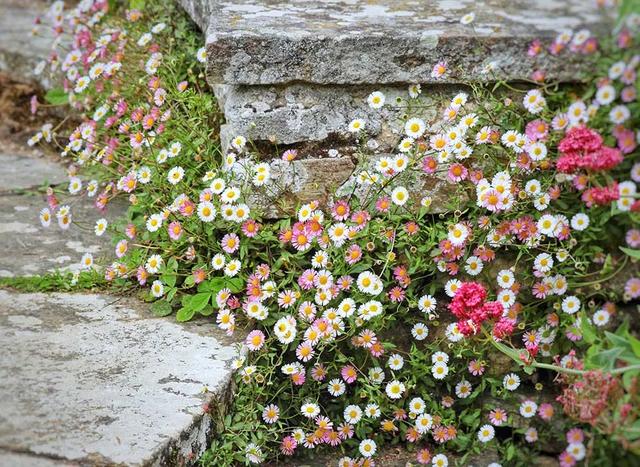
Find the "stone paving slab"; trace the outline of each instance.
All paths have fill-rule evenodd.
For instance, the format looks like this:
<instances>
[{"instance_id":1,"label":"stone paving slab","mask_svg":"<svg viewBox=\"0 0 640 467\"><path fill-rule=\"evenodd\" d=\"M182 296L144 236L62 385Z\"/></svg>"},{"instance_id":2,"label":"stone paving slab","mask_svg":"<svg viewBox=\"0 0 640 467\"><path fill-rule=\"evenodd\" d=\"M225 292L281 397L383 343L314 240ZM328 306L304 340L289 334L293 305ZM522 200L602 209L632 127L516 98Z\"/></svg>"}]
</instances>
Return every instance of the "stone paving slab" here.
<instances>
[{"instance_id":1,"label":"stone paving slab","mask_svg":"<svg viewBox=\"0 0 640 467\"><path fill-rule=\"evenodd\" d=\"M331 137L337 137L354 143L356 137L348 131L349 123L357 118L365 119L367 134L375 137L380 150L392 151L403 135L405 104L409 98L408 85L326 86L297 83L291 85L255 86L215 85L213 89L227 120L221 129L221 140L223 147L228 148L232 139L240 134L255 143L269 140L281 146L303 142L321 142ZM442 114L453 96L459 92L473 93L470 88L452 85L432 85L425 88L419 98L422 118L437 131L442 127ZM374 91L384 92L387 104L383 108L374 110L368 107L367 97ZM404 105L397 105L398 99L403 101Z\"/></svg>"},{"instance_id":2,"label":"stone paving slab","mask_svg":"<svg viewBox=\"0 0 640 467\"><path fill-rule=\"evenodd\" d=\"M0 152L0 193L34 187L43 186L43 184L52 185L60 184L66 182L68 178L64 169L60 164L46 158L39 152L35 150L30 152L22 151Z\"/></svg>"},{"instance_id":3,"label":"stone paving slab","mask_svg":"<svg viewBox=\"0 0 640 467\"><path fill-rule=\"evenodd\" d=\"M77 463L31 455L30 454L14 452L2 449L0 449L0 467L77 467L81 464Z\"/></svg>"},{"instance_id":4,"label":"stone paving slab","mask_svg":"<svg viewBox=\"0 0 640 467\"><path fill-rule=\"evenodd\" d=\"M32 35L31 32L34 26L34 22L37 17L42 16L48 7L48 3L41 0L0 0L0 70L7 72L16 79L30 78L47 87L51 84L47 76L43 74L37 76L33 74L34 67L48 55L51 49L52 36L45 27L41 27L42 35Z\"/></svg>"},{"instance_id":5,"label":"stone paving slab","mask_svg":"<svg viewBox=\"0 0 640 467\"><path fill-rule=\"evenodd\" d=\"M83 228L73 225L67 230L61 230L54 219L48 228L43 227L39 220L39 211L46 206L46 196L32 188L65 183L69 179L62 165L44 157L36 150L17 149L9 153L0 153L0 251L12 254L0 254L0 277L35 275L73 267L78 264L83 253L92 253L96 259L102 254L110 254L110 240L106 235L99 237L95 236L93 229L96 219L103 217L110 221L123 214L126 209L124 203L116 202L108 205L106 212L101 213L93 207L93 200L86 197L71 197L69 201L73 219L81 223Z\"/></svg>"},{"instance_id":6,"label":"stone paving slab","mask_svg":"<svg viewBox=\"0 0 640 467\"><path fill-rule=\"evenodd\" d=\"M198 458L211 435L211 417L203 412L203 404L222 399L229 386L232 373L227 363L238 355L232 341L214 329L210 321L180 325L171 318L154 318L135 300L102 295L22 294L0 290L0 341L4 350L0 356L0 456L8 452L25 465L125 464L130 465L182 465ZM29 464L30 456L44 456L41 464ZM0 457L0 465L14 465L5 458Z\"/></svg>"},{"instance_id":7,"label":"stone paving slab","mask_svg":"<svg viewBox=\"0 0 640 467\"><path fill-rule=\"evenodd\" d=\"M101 216L110 221L122 214L125 208L122 204L108 207L106 213L100 213L94 208L89 198L79 199L70 205L74 218L83 223L84 229L72 225L68 230L60 230L55 219L48 228L43 227L39 220L39 211L47 205L45 195L37 193L26 194L0 194L0 269L0 277L6 277L36 275L73 267L78 264L84 253L92 253L97 260L102 255L113 255L108 236L96 237L93 231L94 222Z\"/></svg>"},{"instance_id":8,"label":"stone paving slab","mask_svg":"<svg viewBox=\"0 0 640 467\"><path fill-rule=\"evenodd\" d=\"M440 60L447 61L449 72L437 82L483 81L528 79L534 69L543 68L549 79L575 81L579 69L586 70L590 65L583 55L566 53L554 58L544 54L534 58L527 57L526 51L531 40L539 38L550 42L560 30L589 28L595 32L608 30L612 9L598 9L595 1L575 0L554 1L550 0L321 0L179 0L184 8L206 33L208 56L207 71L210 82L216 84L272 84L298 81L321 84L344 84L421 83L432 82L431 71ZM468 25L460 24L460 18L467 13L475 13L475 21ZM495 74L486 74L485 69L492 62Z\"/></svg>"}]
</instances>

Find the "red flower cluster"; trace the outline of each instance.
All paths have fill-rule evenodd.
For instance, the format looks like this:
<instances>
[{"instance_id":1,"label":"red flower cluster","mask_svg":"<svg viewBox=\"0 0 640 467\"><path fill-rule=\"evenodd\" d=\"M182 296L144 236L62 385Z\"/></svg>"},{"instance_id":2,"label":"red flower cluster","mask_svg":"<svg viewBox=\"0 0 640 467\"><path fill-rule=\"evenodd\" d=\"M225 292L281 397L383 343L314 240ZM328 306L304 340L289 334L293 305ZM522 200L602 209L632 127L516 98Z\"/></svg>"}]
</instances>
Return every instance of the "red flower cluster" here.
<instances>
[{"instance_id":1,"label":"red flower cluster","mask_svg":"<svg viewBox=\"0 0 640 467\"><path fill-rule=\"evenodd\" d=\"M563 407L565 413L576 420L594 425L603 420L613 420L610 410L615 406L617 401L622 397L623 393L619 380L613 376L600 370L586 372L578 378L563 374L560 379L567 385L561 395L556 399Z\"/></svg>"},{"instance_id":2,"label":"red flower cluster","mask_svg":"<svg viewBox=\"0 0 640 467\"><path fill-rule=\"evenodd\" d=\"M485 289L481 284L474 282L464 282L458 289L452 301L448 306L450 311L458 318L457 326L459 331L466 336L477 333L483 323L488 320L497 320L493 331L495 337L501 338L510 333L513 329L513 321L507 318L502 316L504 309L502 305L498 302L492 301L486 301L487 293Z\"/></svg>"},{"instance_id":3,"label":"red flower cluster","mask_svg":"<svg viewBox=\"0 0 640 467\"><path fill-rule=\"evenodd\" d=\"M568 131L563 139L558 146L561 155L556 163L558 171L571 174L581 169L595 171L602 171L612 169L624 160L620 150L608 147L603 145L603 140L599 133L591 129L584 127L573 127Z\"/></svg>"},{"instance_id":4,"label":"red flower cluster","mask_svg":"<svg viewBox=\"0 0 640 467\"><path fill-rule=\"evenodd\" d=\"M585 190L581 197L582 201L585 202L586 206L590 208L594 205L602 206L607 205L614 201L617 201L620 197L618 185L615 181L612 185L604 187L595 187Z\"/></svg>"}]
</instances>

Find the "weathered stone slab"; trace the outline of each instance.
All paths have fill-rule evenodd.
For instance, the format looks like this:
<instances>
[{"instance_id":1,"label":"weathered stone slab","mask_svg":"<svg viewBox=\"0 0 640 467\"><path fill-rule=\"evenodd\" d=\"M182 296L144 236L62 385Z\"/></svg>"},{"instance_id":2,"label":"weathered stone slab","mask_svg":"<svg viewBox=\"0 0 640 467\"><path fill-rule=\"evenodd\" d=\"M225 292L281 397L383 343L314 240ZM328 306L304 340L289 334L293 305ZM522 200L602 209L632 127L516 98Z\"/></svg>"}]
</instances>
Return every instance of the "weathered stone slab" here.
<instances>
[{"instance_id":1,"label":"weathered stone slab","mask_svg":"<svg viewBox=\"0 0 640 467\"><path fill-rule=\"evenodd\" d=\"M404 116L409 95L407 85L325 86L302 83L296 83L290 85L266 86L213 85L213 89L227 120L221 129L221 140L223 147L228 148L232 139L238 135L243 135L254 143L268 142L280 145L289 145L299 143L322 143L329 139L333 140L335 146L355 145L356 137L348 131L349 123L358 117L365 122L364 132L375 139L377 149L381 151L393 151L403 134ZM443 112L455 94L464 91L471 95L471 89L458 85L431 85L425 87L418 100L413 102L413 106L420 109L420 117L437 132L443 125ZM371 110L366 99L374 91L381 91L386 97L385 107Z\"/></svg>"},{"instance_id":2,"label":"weathered stone slab","mask_svg":"<svg viewBox=\"0 0 640 467\"><path fill-rule=\"evenodd\" d=\"M48 3L41 0L3 0L0 6L0 70L4 71L14 78L19 80L32 79L47 87L51 84L46 74L35 75L34 69L38 63L46 58L50 52L53 38L50 32L43 26L40 30L41 34L33 35L32 31L35 19L43 15L48 7Z\"/></svg>"},{"instance_id":3,"label":"weathered stone slab","mask_svg":"<svg viewBox=\"0 0 640 467\"><path fill-rule=\"evenodd\" d=\"M21 294L0 290L0 341L5 350L0 357L0 448L11 453L64 460L67 464L190 465L200 456L211 436L211 416L203 411L203 404L211 404L223 398L231 380L229 361L239 355L232 342L208 322L179 324L172 318L154 318L135 300L102 295Z\"/></svg>"},{"instance_id":4,"label":"weathered stone slab","mask_svg":"<svg viewBox=\"0 0 640 467\"><path fill-rule=\"evenodd\" d=\"M10 153L0 152L0 193L4 192L31 188L45 185L54 185L63 183L68 180L66 173L62 166L45 157L40 153L34 151L28 154L15 152Z\"/></svg>"},{"instance_id":5,"label":"weathered stone slab","mask_svg":"<svg viewBox=\"0 0 640 467\"><path fill-rule=\"evenodd\" d=\"M180 0L183 6L206 33L208 55L207 72L211 84L270 84L300 81L320 84L407 83L509 80L528 79L534 69L543 68L550 79L574 81L580 69L587 70L590 63L582 56L572 53L550 58L547 54L529 58L526 53L530 41L537 38L550 42L560 30L589 28L595 32L605 29L609 22L606 9L598 9L596 2L580 0L504 0L486 1L464 0L404 0L330 0L320 1L298 0ZM443 78L431 78L432 67L442 60L447 61L448 71ZM475 13L475 21L465 26L459 21L466 13ZM494 72L485 72L490 63Z\"/></svg>"},{"instance_id":6,"label":"weathered stone slab","mask_svg":"<svg viewBox=\"0 0 640 467\"><path fill-rule=\"evenodd\" d=\"M0 448L0 466L5 467L76 467L80 464L37 456L35 456L28 454L8 451Z\"/></svg>"},{"instance_id":7,"label":"weathered stone slab","mask_svg":"<svg viewBox=\"0 0 640 467\"><path fill-rule=\"evenodd\" d=\"M356 166L350 157L339 156L334 158L316 158L297 160L290 163L277 159L270 163L272 177L275 181L264 188L257 188L252 192L248 201L251 207L260 210L266 218L276 218L294 214L297 207L301 204L316 200L325 205L332 196L335 190L348 180Z\"/></svg>"},{"instance_id":8,"label":"weathered stone slab","mask_svg":"<svg viewBox=\"0 0 640 467\"><path fill-rule=\"evenodd\" d=\"M106 212L99 212L93 205L94 200L85 196L72 197L68 202L72 213L72 219L81 223L81 227L73 226L66 230L59 229L55 217L48 228L42 226L39 219L40 210L47 206L45 194L31 190L44 184L53 185L66 182L68 178L62 166L44 157L36 151L21 150L10 154L0 153L0 251L12 254L0 254L0 277L34 275L76 267L84 253L92 253L97 260L101 254L111 255L108 236L97 237L94 232L95 221L100 218L105 218L110 222L122 215L126 208L123 202L116 201L108 204Z\"/></svg>"},{"instance_id":9,"label":"weathered stone slab","mask_svg":"<svg viewBox=\"0 0 640 467\"><path fill-rule=\"evenodd\" d=\"M71 204L72 217L82 223L83 228L72 226L66 230L59 229L55 217L48 228L43 227L39 220L39 212L46 204L45 196L40 194L0 194L0 252L0 277L25 276L42 274L60 269L64 270L77 266L84 253L92 253L97 261L102 255L114 256L110 249L110 242L107 235L100 237L95 236L93 229L96 219L103 217L110 221L123 214L125 208L122 203L114 203L108 207L106 212L101 213L94 208L91 200L87 198L77 200Z\"/></svg>"}]
</instances>

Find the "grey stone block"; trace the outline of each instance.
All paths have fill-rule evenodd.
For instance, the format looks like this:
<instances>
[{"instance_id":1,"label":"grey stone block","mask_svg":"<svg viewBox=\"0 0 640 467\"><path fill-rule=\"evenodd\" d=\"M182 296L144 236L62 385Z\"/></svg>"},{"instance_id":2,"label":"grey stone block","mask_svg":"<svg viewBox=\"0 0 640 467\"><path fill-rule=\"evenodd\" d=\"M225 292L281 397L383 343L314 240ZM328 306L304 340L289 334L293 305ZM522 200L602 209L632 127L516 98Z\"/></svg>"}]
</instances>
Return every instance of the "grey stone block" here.
<instances>
[{"instance_id":1,"label":"grey stone block","mask_svg":"<svg viewBox=\"0 0 640 467\"><path fill-rule=\"evenodd\" d=\"M355 165L350 157L342 156L334 158L313 158L298 160L288 163L281 160L275 160L270 163L273 182L263 188L254 189L251 193L248 203L251 207L260 211L268 218L276 218L295 213L295 208L301 204L316 200L325 205L333 195L334 191L347 181L355 169Z\"/></svg>"},{"instance_id":2,"label":"grey stone block","mask_svg":"<svg viewBox=\"0 0 640 467\"><path fill-rule=\"evenodd\" d=\"M48 184L53 185L63 183L69 179L62 165L44 157L44 155L36 150L32 152L28 153L23 151L5 152L0 152L0 193L10 191L27 189Z\"/></svg>"},{"instance_id":3,"label":"grey stone block","mask_svg":"<svg viewBox=\"0 0 640 467\"><path fill-rule=\"evenodd\" d=\"M296 83L291 85L265 86L213 85L220 106L226 117L226 123L221 131L222 146L228 149L233 136L242 135L254 142L268 142L279 145L288 145L300 143L323 143L329 138L343 147L356 144L356 137L347 131L349 123L356 118L365 120L365 133L375 139L380 151L393 151L401 136L408 96L408 85L364 85L360 86L322 85ZM435 129L442 124L442 113L454 95L463 90L470 93L470 89L457 85L426 85L420 98L412 103L414 108L419 107L419 115ZM382 91L386 97L386 105L380 109L370 109L366 99L372 91ZM313 150L317 150L317 144L312 144Z\"/></svg>"},{"instance_id":4,"label":"grey stone block","mask_svg":"<svg viewBox=\"0 0 640 467\"><path fill-rule=\"evenodd\" d=\"M450 1L446 0L367 1L359 0L275 0L267 1L245 0L179 0L205 33L208 53L207 73L211 83L240 84L271 84L301 81L322 84L380 84L384 83L486 81L528 79L533 70L543 68L550 79L575 80L579 71L589 69L588 61L574 55L528 57L526 53L529 43L536 38L550 42L560 30L588 28L596 32L605 31L610 23L610 11L598 9L595 3L582 0L551 1L541 0ZM430 72L441 59L447 61L449 70L443 78L433 79ZM468 25L460 24L460 18L467 13L476 13L475 21ZM489 63L495 63L495 73L484 73Z\"/></svg>"},{"instance_id":5,"label":"grey stone block","mask_svg":"<svg viewBox=\"0 0 640 467\"><path fill-rule=\"evenodd\" d=\"M53 35L46 25L38 28L39 34L35 35L31 34L36 18L42 16L49 6L49 2L41 0L3 0L0 6L0 71L6 72L13 78L20 81L29 80L35 81L46 88L54 85L46 72L36 76L33 71L36 65L47 57L50 53L53 40ZM68 40L68 35L63 40Z\"/></svg>"},{"instance_id":6,"label":"grey stone block","mask_svg":"<svg viewBox=\"0 0 640 467\"><path fill-rule=\"evenodd\" d=\"M239 355L233 340L211 327L210 321L183 325L175 322L173 317L155 318L136 300L103 295L23 294L0 290L0 341L6 350L0 357L0 445L11 453L16 465L192 465L206 448L213 431L211 415L202 408L206 403L215 411L227 397L232 373L228 362ZM42 463L35 462L33 456L43 456Z\"/></svg>"}]
</instances>

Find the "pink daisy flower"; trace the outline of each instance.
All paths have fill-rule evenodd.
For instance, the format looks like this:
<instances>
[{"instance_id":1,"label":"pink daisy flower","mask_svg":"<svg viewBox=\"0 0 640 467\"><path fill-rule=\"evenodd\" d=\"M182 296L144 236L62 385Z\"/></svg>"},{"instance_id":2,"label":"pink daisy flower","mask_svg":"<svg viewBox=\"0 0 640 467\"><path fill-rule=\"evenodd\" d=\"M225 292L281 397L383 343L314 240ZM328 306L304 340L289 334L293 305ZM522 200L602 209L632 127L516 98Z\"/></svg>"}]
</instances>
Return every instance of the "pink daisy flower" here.
<instances>
[{"instance_id":1,"label":"pink daisy flower","mask_svg":"<svg viewBox=\"0 0 640 467\"><path fill-rule=\"evenodd\" d=\"M231 234L226 234L223 238L221 242L222 249L227 253L231 254L237 251L240 246L240 240L238 236L234 233L229 233Z\"/></svg>"},{"instance_id":2,"label":"pink daisy flower","mask_svg":"<svg viewBox=\"0 0 640 467\"><path fill-rule=\"evenodd\" d=\"M352 366L350 365L346 365L348 366L344 366L341 370L341 375L342 377L345 381L346 382L350 384L356 381L357 377L357 373L356 369Z\"/></svg>"},{"instance_id":3,"label":"pink daisy flower","mask_svg":"<svg viewBox=\"0 0 640 467\"><path fill-rule=\"evenodd\" d=\"M170 239L175 241L180 239L183 233L183 229L179 221L172 221L168 226L168 232Z\"/></svg>"},{"instance_id":4,"label":"pink daisy flower","mask_svg":"<svg viewBox=\"0 0 640 467\"><path fill-rule=\"evenodd\" d=\"M436 79L441 77L446 73L447 69L447 63L444 61L439 61L439 62L435 64L432 70L431 77Z\"/></svg>"},{"instance_id":5,"label":"pink daisy flower","mask_svg":"<svg viewBox=\"0 0 640 467\"><path fill-rule=\"evenodd\" d=\"M467 168L462 165L458 163L453 163L450 167L447 175L449 180L453 182L459 182L466 179L468 174Z\"/></svg>"},{"instance_id":6,"label":"pink daisy flower","mask_svg":"<svg viewBox=\"0 0 640 467\"><path fill-rule=\"evenodd\" d=\"M254 330L249 333L246 338L245 342L250 351L256 351L260 350L263 346L265 341L265 336L263 332L259 330Z\"/></svg>"}]
</instances>

